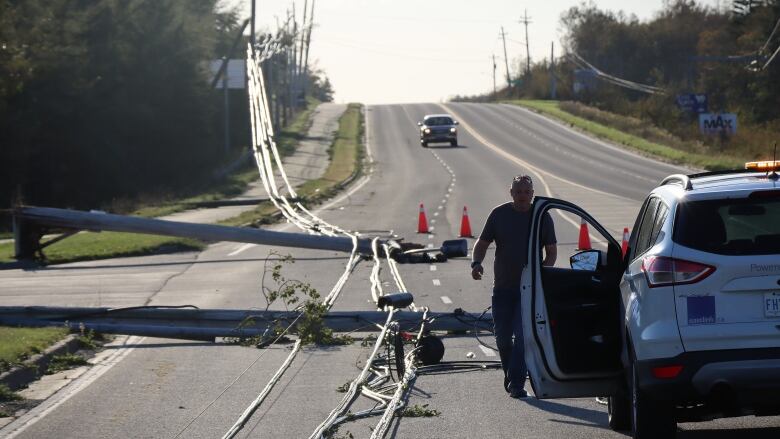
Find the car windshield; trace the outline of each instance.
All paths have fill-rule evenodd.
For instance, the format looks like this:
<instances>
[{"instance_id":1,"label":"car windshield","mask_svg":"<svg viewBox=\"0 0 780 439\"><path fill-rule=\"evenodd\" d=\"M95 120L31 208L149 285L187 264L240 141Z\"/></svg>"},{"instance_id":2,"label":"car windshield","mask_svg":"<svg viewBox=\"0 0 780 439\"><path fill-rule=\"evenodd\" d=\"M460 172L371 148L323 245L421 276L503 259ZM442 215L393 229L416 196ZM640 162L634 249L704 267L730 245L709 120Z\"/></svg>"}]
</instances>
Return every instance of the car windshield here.
<instances>
[{"instance_id":1,"label":"car windshield","mask_svg":"<svg viewBox=\"0 0 780 439\"><path fill-rule=\"evenodd\" d=\"M430 117L425 120L425 125L429 126L448 125L452 125L453 123L451 118L449 117Z\"/></svg>"},{"instance_id":2,"label":"car windshield","mask_svg":"<svg viewBox=\"0 0 780 439\"><path fill-rule=\"evenodd\" d=\"M673 241L684 246L703 251L725 255L759 255L780 253L780 191L759 192L746 199L728 199L699 201L680 203L677 215ZM762 197L766 194L773 194L771 198Z\"/></svg>"}]
</instances>

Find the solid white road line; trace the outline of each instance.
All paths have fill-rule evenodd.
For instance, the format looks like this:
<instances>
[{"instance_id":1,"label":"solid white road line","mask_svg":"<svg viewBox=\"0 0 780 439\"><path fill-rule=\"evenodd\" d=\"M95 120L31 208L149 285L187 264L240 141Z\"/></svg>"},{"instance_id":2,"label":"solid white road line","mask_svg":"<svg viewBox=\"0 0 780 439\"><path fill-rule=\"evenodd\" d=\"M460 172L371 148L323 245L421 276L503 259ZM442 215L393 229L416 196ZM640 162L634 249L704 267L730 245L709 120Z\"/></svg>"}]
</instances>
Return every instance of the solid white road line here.
<instances>
[{"instance_id":1,"label":"solid white road line","mask_svg":"<svg viewBox=\"0 0 780 439\"><path fill-rule=\"evenodd\" d=\"M453 303L451 299L447 296L441 296L441 299L444 304L451 304Z\"/></svg>"},{"instance_id":2,"label":"solid white road line","mask_svg":"<svg viewBox=\"0 0 780 439\"><path fill-rule=\"evenodd\" d=\"M131 336L126 336L124 340L119 340L113 345L119 348L103 357L86 372L78 378L34 408L24 414L0 430L0 436L9 439L15 437L40 420L99 378L130 353L143 341L145 337Z\"/></svg>"},{"instance_id":3,"label":"solid white road line","mask_svg":"<svg viewBox=\"0 0 780 439\"><path fill-rule=\"evenodd\" d=\"M258 244L249 243L243 245L239 247L235 250L227 255L228 256L233 256L238 254L248 249L257 245Z\"/></svg>"},{"instance_id":4,"label":"solid white road line","mask_svg":"<svg viewBox=\"0 0 780 439\"><path fill-rule=\"evenodd\" d=\"M480 344L478 346L483 353L488 357L494 357L497 355L496 354L493 350L486 347Z\"/></svg>"}]
</instances>

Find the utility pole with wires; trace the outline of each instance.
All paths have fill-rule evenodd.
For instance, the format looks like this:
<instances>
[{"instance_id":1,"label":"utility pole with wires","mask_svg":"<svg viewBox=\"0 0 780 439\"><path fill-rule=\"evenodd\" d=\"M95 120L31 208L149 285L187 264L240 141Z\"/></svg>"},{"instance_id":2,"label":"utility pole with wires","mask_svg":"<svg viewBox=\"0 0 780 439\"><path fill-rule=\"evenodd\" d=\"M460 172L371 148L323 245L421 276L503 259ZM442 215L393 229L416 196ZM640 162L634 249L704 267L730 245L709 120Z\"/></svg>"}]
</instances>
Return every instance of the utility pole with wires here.
<instances>
[{"instance_id":1,"label":"utility pole with wires","mask_svg":"<svg viewBox=\"0 0 780 439\"><path fill-rule=\"evenodd\" d=\"M496 71L497 67L495 59L495 54L493 54L492 57L492 62L493 82L493 97L495 101L497 99L496 82Z\"/></svg>"},{"instance_id":2,"label":"utility pole with wires","mask_svg":"<svg viewBox=\"0 0 780 439\"><path fill-rule=\"evenodd\" d=\"M506 34L504 31L504 29L502 25L500 36L502 37L503 45L504 55L506 70L506 78L508 86L509 87L511 87L511 79L509 71L508 62L508 58L506 48Z\"/></svg>"},{"instance_id":3,"label":"utility pole with wires","mask_svg":"<svg viewBox=\"0 0 780 439\"><path fill-rule=\"evenodd\" d=\"M250 0L251 2L251 14L250 37L250 42L253 47L254 47L256 42L255 37L255 30L256 4L256 0Z\"/></svg>"},{"instance_id":4,"label":"utility pole with wires","mask_svg":"<svg viewBox=\"0 0 780 439\"><path fill-rule=\"evenodd\" d=\"M520 24L524 24L525 28L525 38L527 58L527 63L526 74L530 76L530 52L529 45L528 26L531 22L530 19L527 15L527 10L524 10L524 17L519 22Z\"/></svg>"},{"instance_id":5,"label":"utility pole with wires","mask_svg":"<svg viewBox=\"0 0 780 439\"><path fill-rule=\"evenodd\" d=\"M556 79L555 75L554 46L554 40L551 44L550 72L551 90L551 99L554 100L556 99Z\"/></svg>"}]
</instances>

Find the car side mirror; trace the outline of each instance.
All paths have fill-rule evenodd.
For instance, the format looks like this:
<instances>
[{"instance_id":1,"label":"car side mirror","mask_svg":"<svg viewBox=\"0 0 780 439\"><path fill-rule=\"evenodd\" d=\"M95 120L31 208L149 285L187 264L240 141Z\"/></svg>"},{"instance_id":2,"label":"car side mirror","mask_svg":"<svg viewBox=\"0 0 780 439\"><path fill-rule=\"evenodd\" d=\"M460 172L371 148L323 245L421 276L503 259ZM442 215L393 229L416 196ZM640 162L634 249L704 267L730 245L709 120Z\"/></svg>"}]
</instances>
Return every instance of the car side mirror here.
<instances>
[{"instance_id":1,"label":"car side mirror","mask_svg":"<svg viewBox=\"0 0 780 439\"><path fill-rule=\"evenodd\" d=\"M572 269L591 271L595 271L601 263L601 252L598 250L585 250L575 254L570 257L570 265Z\"/></svg>"},{"instance_id":2,"label":"car side mirror","mask_svg":"<svg viewBox=\"0 0 780 439\"><path fill-rule=\"evenodd\" d=\"M417 124L418 126L422 126L422 122L418 121Z\"/></svg>"}]
</instances>

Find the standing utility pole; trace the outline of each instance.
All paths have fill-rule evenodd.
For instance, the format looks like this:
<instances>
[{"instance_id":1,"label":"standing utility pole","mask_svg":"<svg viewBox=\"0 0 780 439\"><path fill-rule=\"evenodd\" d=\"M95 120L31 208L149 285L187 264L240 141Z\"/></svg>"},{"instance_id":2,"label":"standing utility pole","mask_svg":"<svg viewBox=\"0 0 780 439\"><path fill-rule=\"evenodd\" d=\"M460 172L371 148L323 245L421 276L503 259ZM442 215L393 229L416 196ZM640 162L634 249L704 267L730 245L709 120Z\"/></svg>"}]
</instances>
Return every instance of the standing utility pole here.
<instances>
[{"instance_id":1,"label":"standing utility pole","mask_svg":"<svg viewBox=\"0 0 780 439\"><path fill-rule=\"evenodd\" d=\"M314 23L313 19L315 0L312 0L311 8L309 16L309 26L306 32L306 45L304 59L304 73L306 76L304 84L304 89L303 91L305 99L308 76L307 74L308 70L308 60L312 28Z\"/></svg>"},{"instance_id":2,"label":"standing utility pole","mask_svg":"<svg viewBox=\"0 0 780 439\"><path fill-rule=\"evenodd\" d=\"M300 43L298 60L299 78L303 73L303 64L304 48L306 40L306 28L307 20L308 0L304 0L303 18L302 23L300 39Z\"/></svg>"},{"instance_id":3,"label":"standing utility pole","mask_svg":"<svg viewBox=\"0 0 780 439\"><path fill-rule=\"evenodd\" d=\"M525 37L526 43L527 61L527 65L526 74L530 76L530 52L529 47L528 28L528 24L531 23L530 19L527 15L527 10L524 10L524 18L518 22L525 25Z\"/></svg>"},{"instance_id":4,"label":"standing utility pole","mask_svg":"<svg viewBox=\"0 0 780 439\"><path fill-rule=\"evenodd\" d=\"M556 100L556 79L555 74L554 51L554 42L551 42L551 49L550 70L551 92L551 99Z\"/></svg>"},{"instance_id":5,"label":"standing utility pole","mask_svg":"<svg viewBox=\"0 0 780 439\"><path fill-rule=\"evenodd\" d=\"M250 38L250 42L253 48L254 48L255 44L255 28L256 6L256 0L250 0L251 2L251 15Z\"/></svg>"},{"instance_id":6,"label":"standing utility pole","mask_svg":"<svg viewBox=\"0 0 780 439\"><path fill-rule=\"evenodd\" d=\"M230 70L226 67L223 72L222 81L224 96L224 149L226 153L230 151L230 114L228 80L228 71ZM223 58L223 62L228 63L230 60L227 57Z\"/></svg>"},{"instance_id":7,"label":"standing utility pole","mask_svg":"<svg viewBox=\"0 0 780 439\"><path fill-rule=\"evenodd\" d=\"M506 35L502 25L501 29L501 33L500 35L502 38L503 42L503 46L506 70L506 77L508 86L511 87L511 79L509 71L508 62L508 60L506 48L506 38L505 40Z\"/></svg>"},{"instance_id":8,"label":"standing utility pole","mask_svg":"<svg viewBox=\"0 0 780 439\"><path fill-rule=\"evenodd\" d=\"M497 94L496 87L496 68L497 68L495 59L495 55L493 53L492 57L492 61L493 81L493 89L494 101L496 98L496 92Z\"/></svg>"}]
</instances>

